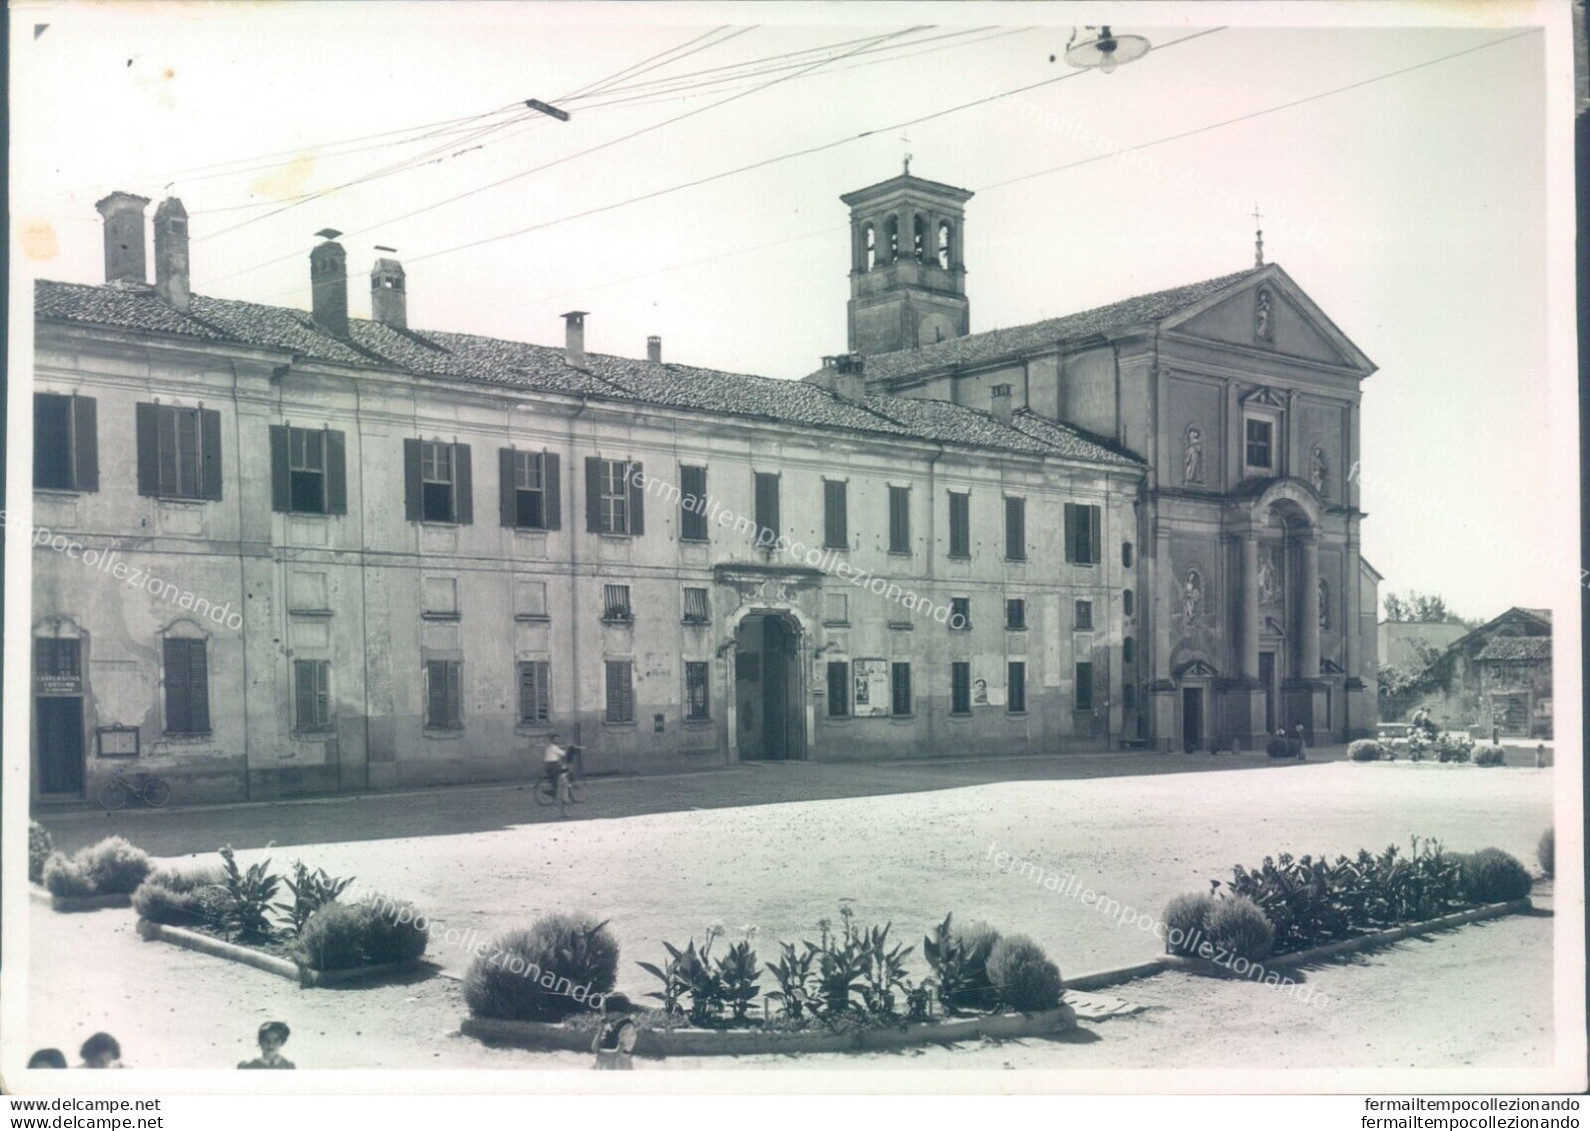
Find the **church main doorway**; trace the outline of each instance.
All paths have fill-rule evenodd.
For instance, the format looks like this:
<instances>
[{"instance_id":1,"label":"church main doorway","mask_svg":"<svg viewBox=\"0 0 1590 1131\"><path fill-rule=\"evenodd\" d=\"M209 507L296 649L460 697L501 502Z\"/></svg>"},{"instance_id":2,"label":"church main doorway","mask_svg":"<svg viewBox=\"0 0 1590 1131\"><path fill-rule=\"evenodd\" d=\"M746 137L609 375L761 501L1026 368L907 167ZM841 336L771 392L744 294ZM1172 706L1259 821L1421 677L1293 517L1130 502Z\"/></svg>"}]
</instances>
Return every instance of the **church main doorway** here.
<instances>
[{"instance_id":1,"label":"church main doorway","mask_svg":"<svg viewBox=\"0 0 1590 1131\"><path fill-rule=\"evenodd\" d=\"M798 759L805 757L804 717L798 628L779 613L749 615L741 623L736 634L735 690L737 742L740 758L748 760L775 760Z\"/></svg>"}]
</instances>

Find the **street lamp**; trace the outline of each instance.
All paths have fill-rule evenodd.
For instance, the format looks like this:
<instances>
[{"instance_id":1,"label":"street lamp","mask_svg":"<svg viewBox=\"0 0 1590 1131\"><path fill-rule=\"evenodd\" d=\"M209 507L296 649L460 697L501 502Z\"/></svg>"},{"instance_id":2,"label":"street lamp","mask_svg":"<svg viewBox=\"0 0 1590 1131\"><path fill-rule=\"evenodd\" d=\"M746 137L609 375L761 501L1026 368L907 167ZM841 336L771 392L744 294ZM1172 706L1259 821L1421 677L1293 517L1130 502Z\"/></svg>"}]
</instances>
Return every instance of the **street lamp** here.
<instances>
[{"instance_id":1,"label":"street lamp","mask_svg":"<svg viewBox=\"0 0 1590 1131\"><path fill-rule=\"evenodd\" d=\"M1113 73L1118 65L1139 59L1149 51L1151 43L1144 37L1133 35L1115 36L1107 24L1099 28L1087 27L1083 31L1099 33L1078 43L1075 29L1064 56L1065 61L1075 67L1095 67L1105 74Z\"/></svg>"}]
</instances>

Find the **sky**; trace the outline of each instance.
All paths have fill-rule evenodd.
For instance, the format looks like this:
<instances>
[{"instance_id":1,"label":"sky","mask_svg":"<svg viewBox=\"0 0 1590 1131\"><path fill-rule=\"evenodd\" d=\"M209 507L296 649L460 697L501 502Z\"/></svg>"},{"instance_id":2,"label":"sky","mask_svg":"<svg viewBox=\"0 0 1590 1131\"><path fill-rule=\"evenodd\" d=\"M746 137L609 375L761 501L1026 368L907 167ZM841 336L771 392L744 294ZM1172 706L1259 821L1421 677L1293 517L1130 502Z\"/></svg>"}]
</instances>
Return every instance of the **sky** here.
<instances>
[{"instance_id":1,"label":"sky","mask_svg":"<svg viewBox=\"0 0 1590 1131\"><path fill-rule=\"evenodd\" d=\"M1574 488L1552 478L1551 448L1573 424L1548 409L1545 35L1501 20L1502 5L1473 6L1466 26L1220 26L1267 17L1264 6L1146 5L1113 9L1116 33L1146 36L1154 49L1109 76L1062 61L1073 24L1102 18L1097 6L370 4L323 2L287 5L143 3L13 6L13 240L37 277L102 282L102 233L94 202L114 189L181 197L191 217L193 286L198 293L308 308L308 252L323 227L347 232L352 313L368 316L367 273L382 244L406 264L411 326L559 344L563 310L585 309L588 349L639 357L656 333L668 360L796 379L844 348L849 234L840 194L894 176L909 151L914 173L974 190L964 229L973 332L1018 324L1250 267L1258 206L1266 250L1380 368L1364 385L1362 415L1363 552L1392 589L1441 593L1461 615L1490 617L1515 604L1547 606L1577 565L1577 539L1533 500ZM714 71L799 51L785 71ZM527 97L567 107L568 123L522 109Z\"/></svg>"}]
</instances>

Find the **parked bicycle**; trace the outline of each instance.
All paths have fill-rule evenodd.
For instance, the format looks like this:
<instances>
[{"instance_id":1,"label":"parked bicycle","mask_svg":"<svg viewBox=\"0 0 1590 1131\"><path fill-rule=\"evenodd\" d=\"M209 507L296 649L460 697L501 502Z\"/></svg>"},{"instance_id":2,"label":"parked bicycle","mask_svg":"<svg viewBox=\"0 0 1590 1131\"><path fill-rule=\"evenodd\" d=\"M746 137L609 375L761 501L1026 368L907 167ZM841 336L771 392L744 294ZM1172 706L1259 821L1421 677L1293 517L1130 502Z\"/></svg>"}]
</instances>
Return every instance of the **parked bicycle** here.
<instances>
[{"instance_id":1,"label":"parked bicycle","mask_svg":"<svg viewBox=\"0 0 1590 1131\"><path fill-rule=\"evenodd\" d=\"M578 804L583 801L583 783L581 769L581 747L570 745L564 767L555 781L546 779L541 780L534 789L534 799L543 808L558 804L566 816L568 803Z\"/></svg>"},{"instance_id":2,"label":"parked bicycle","mask_svg":"<svg viewBox=\"0 0 1590 1131\"><path fill-rule=\"evenodd\" d=\"M97 798L100 806L108 810L120 810L135 796L152 808L164 807L171 798L171 787L162 779L154 775L140 771L130 777L118 770L98 789Z\"/></svg>"}]
</instances>

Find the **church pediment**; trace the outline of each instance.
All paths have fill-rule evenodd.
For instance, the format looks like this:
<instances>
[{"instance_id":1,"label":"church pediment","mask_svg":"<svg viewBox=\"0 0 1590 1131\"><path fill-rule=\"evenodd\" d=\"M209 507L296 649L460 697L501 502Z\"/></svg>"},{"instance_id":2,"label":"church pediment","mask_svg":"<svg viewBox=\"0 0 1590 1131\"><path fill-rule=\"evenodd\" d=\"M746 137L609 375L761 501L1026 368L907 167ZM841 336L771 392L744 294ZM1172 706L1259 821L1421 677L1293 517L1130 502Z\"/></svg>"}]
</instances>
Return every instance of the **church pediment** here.
<instances>
[{"instance_id":1,"label":"church pediment","mask_svg":"<svg viewBox=\"0 0 1590 1131\"><path fill-rule=\"evenodd\" d=\"M1165 328L1192 337L1360 371L1367 376L1376 367L1279 268L1273 265L1177 313L1164 323Z\"/></svg>"}]
</instances>

